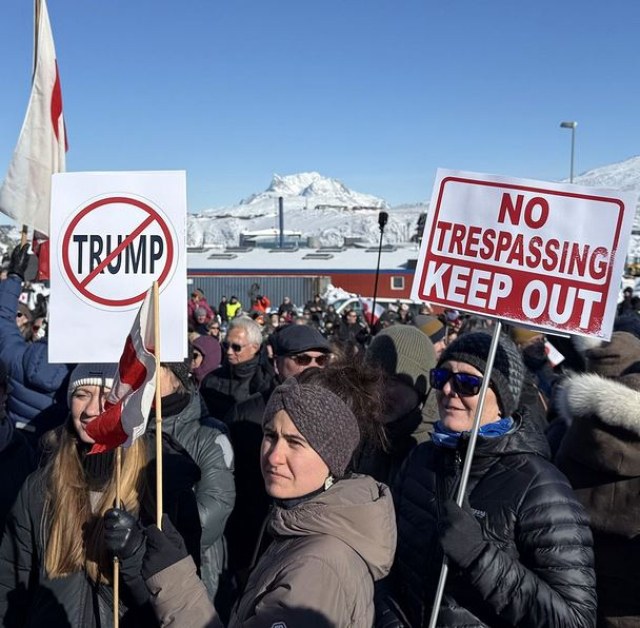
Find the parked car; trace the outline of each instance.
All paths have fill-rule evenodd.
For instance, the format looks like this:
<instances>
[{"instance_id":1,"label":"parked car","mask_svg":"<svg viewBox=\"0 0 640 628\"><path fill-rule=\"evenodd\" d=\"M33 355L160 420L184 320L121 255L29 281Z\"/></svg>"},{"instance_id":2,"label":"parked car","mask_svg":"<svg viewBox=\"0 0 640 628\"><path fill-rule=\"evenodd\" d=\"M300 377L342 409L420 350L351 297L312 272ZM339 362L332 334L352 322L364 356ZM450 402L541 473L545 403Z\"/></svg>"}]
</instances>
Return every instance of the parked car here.
<instances>
[{"instance_id":1,"label":"parked car","mask_svg":"<svg viewBox=\"0 0 640 628\"><path fill-rule=\"evenodd\" d=\"M378 297L375 302L388 310L397 311L400 304L407 304L412 315L417 315L423 303L414 301L407 299L397 299L385 297ZM333 302L336 312L341 315L347 310L354 310L361 315L363 310L362 304L362 300L369 301L373 297L350 297L343 299L339 299Z\"/></svg>"}]
</instances>

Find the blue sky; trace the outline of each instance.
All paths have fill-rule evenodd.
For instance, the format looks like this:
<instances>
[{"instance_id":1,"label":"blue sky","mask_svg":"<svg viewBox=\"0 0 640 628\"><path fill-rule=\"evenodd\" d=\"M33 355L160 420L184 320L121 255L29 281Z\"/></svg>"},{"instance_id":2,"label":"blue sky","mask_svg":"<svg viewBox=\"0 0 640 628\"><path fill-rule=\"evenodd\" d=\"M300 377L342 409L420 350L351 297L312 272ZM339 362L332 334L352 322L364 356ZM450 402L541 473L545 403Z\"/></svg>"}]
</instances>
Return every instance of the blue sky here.
<instances>
[{"instance_id":1,"label":"blue sky","mask_svg":"<svg viewBox=\"0 0 640 628\"><path fill-rule=\"evenodd\" d=\"M393 205L429 199L437 166L546 180L568 178L571 132L558 127L561 120L577 120L575 173L622 160L640 153L637 25L640 21L640 4L634 0L538 0L529 3L510 0L315 0L47 0L60 68L70 150L66 159L68 171L186 169L189 211L233 204L268 187L273 173L288 174L310 170L338 179L354 190L381 196ZM26 110L31 72L33 3L29 0L3 0L0 28L0 177L4 177Z\"/></svg>"}]
</instances>

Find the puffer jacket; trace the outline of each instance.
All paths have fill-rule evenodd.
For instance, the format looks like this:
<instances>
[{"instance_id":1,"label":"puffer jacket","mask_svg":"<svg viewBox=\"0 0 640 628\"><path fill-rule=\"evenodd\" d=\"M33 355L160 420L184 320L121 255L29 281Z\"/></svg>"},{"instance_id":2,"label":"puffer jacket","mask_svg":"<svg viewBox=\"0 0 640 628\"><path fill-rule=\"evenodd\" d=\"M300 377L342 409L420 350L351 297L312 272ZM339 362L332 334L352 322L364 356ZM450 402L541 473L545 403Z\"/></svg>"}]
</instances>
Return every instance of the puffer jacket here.
<instances>
[{"instance_id":1,"label":"puffer jacket","mask_svg":"<svg viewBox=\"0 0 640 628\"><path fill-rule=\"evenodd\" d=\"M567 480L546 458L548 447L542 433L517 416L514 427L504 436L493 438L479 437L469 480L469 503L483 530L487 545L465 572L450 568L437 625L449 627L554 627L561 628L595 626L596 602L592 539L587 516ZM398 525L398 546L392 580L396 598L414 628L426 626L430 616L443 557L438 535L438 521L442 503L456 495L468 440L464 434L456 449L425 443L415 448L408 458L395 486L394 495Z\"/></svg>"},{"instance_id":2,"label":"puffer jacket","mask_svg":"<svg viewBox=\"0 0 640 628\"><path fill-rule=\"evenodd\" d=\"M63 364L51 364L48 360L48 344L46 340L27 342L19 332L15 318L22 285L21 281L16 275L11 275L0 283L0 358L7 367L11 389L7 404L7 414L14 425L24 430L32 444L36 443L39 436L46 431L62 423L67 415L66 394L70 366Z\"/></svg>"},{"instance_id":3,"label":"puffer jacket","mask_svg":"<svg viewBox=\"0 0 640 628\"><path fill-rule=\"evenodd\" d=\"M44 568L45 538L47 527L44 517L46 478L42 468L27 477L7 521L6 532L0 547L0 615L3 619L3 626L14 628L68 628L75 626L86 628L111 628L113 624L113 592L109 585L93 583L84 572L77 572L65 577L49 579ZM142 623L135 610L128 610L120 601L120 627L142 627L149 624Z\"/></svg>"},{"instance_id":4,"label":"puffer jacket","mask_svg":"<svg viewBox=\"0 0 640 628\"><path fill-rule=\"evenodd\" d=\"M560 416L571 424L561 443L556 460L559 467L567 476L589 514L593 531L598 600L598 626L610 628L634 628L640 625L640 375L623 376L620 381L606 380L594 374L584 374L566 379L557 393L557 406Z\"/></svg>"},{"instance_id":5,"label":"puffer jacket","mask_svg":"<svg viewBox=\"0 0 640 628\"><path fill-rule=\"evenodd\" d=\"M226 562L226 552L223 535L226 522L233 508L235 499L235 489L233 473L233 450L223 424L202 413L200 396L192 389L187 406L175 414L162 417L162 428L164 440L164 496L165 510L185 538L188 546L199 565L201 576L213 601L217 589L219 576ZM155 421L151 418L148 425L149 435L155 435ZM193 549L193 539L200 544L200 556ZM155 479L151 474L149 483L154 485Z\"/></svg>"},{"instance_id":6,"label":"puffer jacket","mask_svg":"<svg viewBox=\"0 0 640 628\"><path fill-rule=\"evenodd\" d=\"M387 574L392 564L396 538L393 504L389 489L367 476L356 475L339 481L328 490L290 509L275 507L269 521L269 532L274 538L251 574L243 595L233 610L229 628L284 625L317 628L331 626L369 628L373 621L373 598L374 582Z\"/></svg>"}]
</instances>

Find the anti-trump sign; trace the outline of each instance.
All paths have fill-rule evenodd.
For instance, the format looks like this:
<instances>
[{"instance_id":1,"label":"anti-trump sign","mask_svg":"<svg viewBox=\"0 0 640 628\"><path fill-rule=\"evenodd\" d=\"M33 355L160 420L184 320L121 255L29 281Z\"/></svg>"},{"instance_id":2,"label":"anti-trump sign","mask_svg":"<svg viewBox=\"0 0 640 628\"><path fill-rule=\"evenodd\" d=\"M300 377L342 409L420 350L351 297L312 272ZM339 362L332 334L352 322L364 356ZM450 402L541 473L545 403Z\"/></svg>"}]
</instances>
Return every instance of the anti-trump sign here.
<instances>
[{"instance_id":1,"label":"anti-trump sign","mask_svg":"<svg viewBox=\"0 0 640 628\"><path fill-rule=\"evenodd\" d=\"M182 361L186 352L186 248L185 244L186 204L186 180L184 172L104 172L100 173L67 173L55 175L52 183L51 232L51 279L49 359L54 362L117 362L136 314L154 280L159 284L160 357L165 361Z\"/></svg>"},{"instance_id":2,"label":"anti-trump sign","mask_svg":"<svg viewBox=\"0 0 640 628\"><path fill-rule=\"evenodd\" d=\"M439 169L437 173L412 291L415 299L536 328L610 339L619 289L635 210L636 195L632 193Z\"/></svg>"}]
</instances>

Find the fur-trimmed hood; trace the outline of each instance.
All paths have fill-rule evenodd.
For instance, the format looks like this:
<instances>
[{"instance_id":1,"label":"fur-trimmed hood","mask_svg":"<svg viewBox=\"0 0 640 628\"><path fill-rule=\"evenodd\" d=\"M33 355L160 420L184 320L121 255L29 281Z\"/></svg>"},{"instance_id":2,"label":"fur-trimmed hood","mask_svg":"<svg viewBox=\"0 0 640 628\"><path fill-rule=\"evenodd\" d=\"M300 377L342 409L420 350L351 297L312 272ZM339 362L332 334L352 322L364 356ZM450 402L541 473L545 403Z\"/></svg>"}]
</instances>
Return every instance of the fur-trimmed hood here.
<instances>
[{"instance_id":1,"label":"fur-trimmed hood","mask_svg":"<svg viewBox=\"0 0 640 628\"><path fill-rule=\"evenodd\" d=\"M562 441L556 457L556 464L569 479L578 497L588 510L593 530L633 538L640 534L640 426L640 392L636 389L628 387L619 381L607 380L591 373L570 377L562 385L558 392L557 406L563 417L572 421Z\"/></svg>"},{"instance_id":2,"label":"fur-trimmed hood","mask_svg":"<svg viewBox=\"0 0 640 628\"><path fill-rule=\"evenodd\" d=\"M614 427L622 427L640 438L640 392L631 388L620 382L614 380L606 379L594 374L583 374L567 378L558 389L556 399L557 409L561 417L571 422L577 419L594 415L604 424Z\"/></svg>"}]
</instances>

